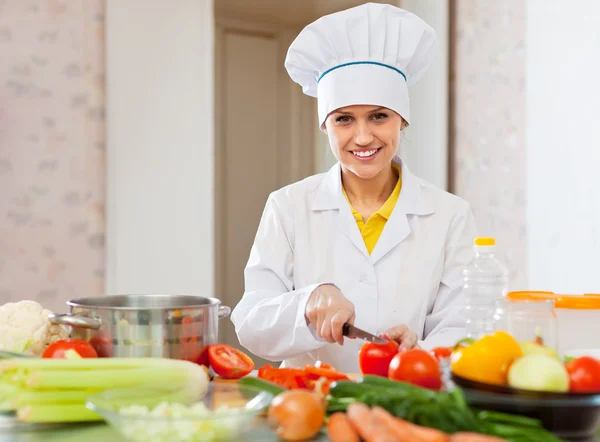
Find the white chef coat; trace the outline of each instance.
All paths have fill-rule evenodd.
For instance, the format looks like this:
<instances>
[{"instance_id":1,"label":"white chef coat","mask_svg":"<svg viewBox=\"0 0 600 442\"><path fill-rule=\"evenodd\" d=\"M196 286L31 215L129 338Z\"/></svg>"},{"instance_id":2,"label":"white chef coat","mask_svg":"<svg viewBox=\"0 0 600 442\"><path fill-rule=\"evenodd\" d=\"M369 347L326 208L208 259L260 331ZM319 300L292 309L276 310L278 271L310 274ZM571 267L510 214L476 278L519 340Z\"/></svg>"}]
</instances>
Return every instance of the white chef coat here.
<instances>
[{"instance_id":1,"label":"white chef coat","mask_svg":"<svg viewBox=\"0 0 600 442\"><path fill-rule=\"evenodd\" d=\"M283 361L282 366L302 367L320 360L348 373L359 372L358 353L364 341L345 339L343 346L327 343L317 338L313 326L306 324L305 309L309 296L319 284L332 283L354 304L356 313L355 326L375 334L381 333L394 326L405 324L418 335L420 346L424 348L453 344L464 336L462 270L474 258L473 243L476 236L476 227L469 203L442 190L411 174L405 162L395 156L394 161L402 169L402 189L397 202L373 251L369 254L347 201L343 196L340 163L335 164L328 172L312 176L273 192L267 201L245 271L245 293L231 315L240 344L256 355L271 361Z\"/></svg>"}]
</instances>

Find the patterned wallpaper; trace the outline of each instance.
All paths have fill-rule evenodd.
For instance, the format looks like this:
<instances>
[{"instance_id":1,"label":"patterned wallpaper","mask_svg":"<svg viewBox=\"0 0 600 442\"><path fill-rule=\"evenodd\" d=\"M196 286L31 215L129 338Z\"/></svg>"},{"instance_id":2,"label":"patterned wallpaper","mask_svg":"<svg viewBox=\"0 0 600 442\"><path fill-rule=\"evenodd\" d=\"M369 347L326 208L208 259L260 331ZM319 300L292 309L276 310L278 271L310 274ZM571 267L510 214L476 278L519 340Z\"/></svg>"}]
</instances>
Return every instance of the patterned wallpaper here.
<instances>
[{"instance_id":1,"label":"patterned wallpaper","mask_svg":"<svg viewBox=\"0 0 600 442\"><path fill-rule=\"evenodd\" d=\"M525 47L526 3L521 0L490 1L472 0L455 0L455 55L453 60L455 104L454 125L454 168L453 192L471 202L481 235L497 237L499 258L510 268L510 289L525 288L527 283L525 179L526 175L525 126Z\"/></svg>"},{"instance_id":2,"label":"patterned wallpaper","mask_svg":"<svg viewBox=\"0 0 600 442\"><path fill-rule=\"evenodd\" d=\"M0 303L24 299L34 299L55 312L67 311L65 301L73 297L98 295L104 290L104 154L104 0L0 0L0 165Z\"/></svg>"},{"instance_id":3,"label":"patterned wallpaper","mask_svg":"<svg viewBox=\"0 0 600 442\"><path fill-rule=\"evenodd\" d=\"M34 298L53 311L66 311L65 301L73 297L99 295L104 290L104 58L104 0L0 0L0 192L0 303ZM526 285L525 228L524 56L525 3L520 0L493 1L459 0L454 2L456 16L455 79L454 87L456 95L454 192L471 201L482 234L497 236L501 256L511 271L511 289Z\"/></svg>"}]
</instances>

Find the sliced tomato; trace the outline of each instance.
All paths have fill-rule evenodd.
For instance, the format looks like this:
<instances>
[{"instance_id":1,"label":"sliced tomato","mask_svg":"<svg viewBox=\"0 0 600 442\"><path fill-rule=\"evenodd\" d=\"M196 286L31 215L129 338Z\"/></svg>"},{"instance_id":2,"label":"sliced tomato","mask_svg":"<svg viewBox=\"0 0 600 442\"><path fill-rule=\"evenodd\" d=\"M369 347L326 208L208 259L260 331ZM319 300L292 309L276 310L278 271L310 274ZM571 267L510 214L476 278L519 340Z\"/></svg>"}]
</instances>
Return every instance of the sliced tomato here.
<instances>
[{"instance_id":1,"label":"sliced tomato","mask_svg":"<svg viewBox=\"0 0 600 442\"><path fill-rule=\"evenodd\" d=\"M254 368L254 362L248 355L237 349L225 344L209 345L208 351L209 361L210 365L216 374L226 379L238 379L250 373Z\"/></svg>"},{"instance_id":2,"label":"sliced tomato","mask_svg":"<svg viewBox=\"0 0 600 442\"><path fill-rule=\"evenodd\" d=\"M42 358L65 358L65 353L69 350L74 350L83 358L98 358L98 354L92 345L86 341L74 339L65 339L56 341L48 346L42 354Z\"/></svg>"},{"instance_id":3,"label":"sliced tomato","mask_svg":"<svg viewBox=\"0 0 600 442\"><path fill-rule=\"evenodd\" d=\"M206 344L202 349L199 354L195 357L193 362L200 365L205 365L203 366L209 367L210 365L209 355L208 351L210 346Z\"/></svg>"}]
</instances>

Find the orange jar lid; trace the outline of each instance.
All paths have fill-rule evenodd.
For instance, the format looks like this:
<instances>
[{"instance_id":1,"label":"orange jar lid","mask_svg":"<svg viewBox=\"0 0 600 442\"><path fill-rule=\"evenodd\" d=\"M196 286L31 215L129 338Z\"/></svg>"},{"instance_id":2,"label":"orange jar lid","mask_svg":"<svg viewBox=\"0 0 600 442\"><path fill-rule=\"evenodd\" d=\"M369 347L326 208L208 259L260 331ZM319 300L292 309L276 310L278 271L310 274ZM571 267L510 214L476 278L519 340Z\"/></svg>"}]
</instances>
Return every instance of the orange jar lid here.
<instances>
[{"instance_id":1,"label":"orange jar lid","mask_svg":"<svg viewBox=\"0 0 600 442\"><path fill-rule=\"evenodd\" d=\"M589 310L600 310L600 295L559 295L556 301L555 307L558 308L570 309Z\"/></svg>"},{"instance_id":2,"label":"orange jar lid","mask_svg":"<svg viewBox=\"0 0 600 442\"><path fill-rule=\"evenodd\" d=\"M571 295L567 294L556 294L552 292L538 291L516 291L507 293L507 298L518 301L519 300L555 300L555 308L586 310L600 310L600 294Z\"/></svg>"},{"instance_id":3,"label":"orange jar lid","mask_svg":"<svg viewBox=\"0 0 600 442\"><path fill-rule=\"evenodd\" d=\"M553 292L545 291L515 291L507 293L506 297L513 300L530 300L528 301L537 300L555 300L556 296Z\"/></svg>"}]
</instances>

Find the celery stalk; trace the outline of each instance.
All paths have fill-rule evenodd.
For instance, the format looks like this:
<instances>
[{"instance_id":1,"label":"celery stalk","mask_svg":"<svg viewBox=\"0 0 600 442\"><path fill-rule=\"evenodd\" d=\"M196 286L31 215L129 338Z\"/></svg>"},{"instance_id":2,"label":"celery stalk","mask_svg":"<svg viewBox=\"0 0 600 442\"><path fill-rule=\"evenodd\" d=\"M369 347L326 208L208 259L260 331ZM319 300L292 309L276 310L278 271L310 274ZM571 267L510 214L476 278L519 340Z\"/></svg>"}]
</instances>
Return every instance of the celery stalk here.
<instances>
[{"instance_id":1,"label":"celery stalk","mask_svg":"<svg viewBox=\"0 0 600 442\"><path fill-rule=\"evenodd\" d=\"M42 391L30 390L18 393L14 396L13 401L15 408L20 408L26 405L51 404L83 404L88 396L98 391L74 390L70 390Z\"/></svg>"},{"instance_id":2,"label":"celery stalk","mask_svg":"<svg viewBox=\"0 0 600 442\"><path fill-rule=\"evenodd\" d=\"M45 423L97 421L103 420L101 416L89 410L82 404L74 405L29 405L17 410L17 419L23 422L32 422Z\"/></svg>"},{"instance_id":3,"label":"celery stalk","mask_svg":"<svg viewBox=\"0 0 600 442\"><path fill-rule=\"evenodd\" d=\"M166 381L171 385L178 385L177 382L192 382L194 373L189 370L176 370L171 367L159 367L157 368L123 369L115 369L99 370L91 372L47 370L32 371L26 382L27 387L39 389L77 389L87 388L100 389L126 387L142 384L160 385Z\"/></svg>"},{"instance_id":4,"label":"celery stalk","mask_svg":"<svg viewBox=\"0 0 600 442\"><path fill-rule=\"evenodd\" d=\"M93 358L71 359L22 358L16 358L14 359L0 360L0 373L17 370L31 370L35 369L54 370L83 370L140 368L157 367L182 367L197 364L187 361L163 358Z\"/></svg>"},{"instance_id":5,"label":"celery stalk","mask_svg":"<svg viewBox=\"0 0 600 442\"><path fill-rule=\"evenodd\" d=\"M14 396L22 391L19 387L10 383L5 380L0 380L0 412L12 411L15 408L13 404L12 399Z\"/></svg>"}]
</instances>

